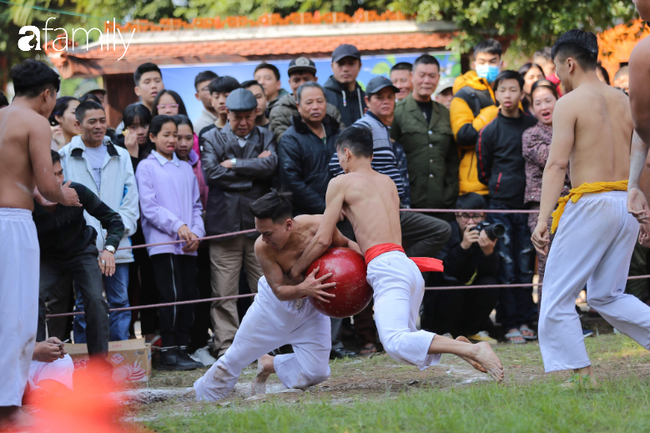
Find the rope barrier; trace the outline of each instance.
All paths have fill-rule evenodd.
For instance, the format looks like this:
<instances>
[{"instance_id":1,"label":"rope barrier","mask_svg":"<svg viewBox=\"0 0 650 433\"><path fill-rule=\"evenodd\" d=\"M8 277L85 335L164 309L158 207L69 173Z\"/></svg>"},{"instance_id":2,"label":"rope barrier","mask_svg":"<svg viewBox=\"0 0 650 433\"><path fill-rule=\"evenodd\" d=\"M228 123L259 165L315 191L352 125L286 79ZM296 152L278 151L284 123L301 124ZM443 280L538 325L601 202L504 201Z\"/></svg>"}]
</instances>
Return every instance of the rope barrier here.
<instances>
[{"instance_id":1,"label":"rope barrier","mask_svg":"<svg viewBox=\"0 0 650 433\"><path fill-rule=\"evenodd\" d=\"M229 237L244 234L252 233L256 232L256 229L249 229L240 231L223 234L204 237L195 239L195 241L211 240L221 238ZM179 240L175 241L163 242L158 243L148 244L135 245L124 247L117 248L117 250L121 250L134 249L165 245L183 243L187 242L184 240Z\"/></svg>"}]
</instances>

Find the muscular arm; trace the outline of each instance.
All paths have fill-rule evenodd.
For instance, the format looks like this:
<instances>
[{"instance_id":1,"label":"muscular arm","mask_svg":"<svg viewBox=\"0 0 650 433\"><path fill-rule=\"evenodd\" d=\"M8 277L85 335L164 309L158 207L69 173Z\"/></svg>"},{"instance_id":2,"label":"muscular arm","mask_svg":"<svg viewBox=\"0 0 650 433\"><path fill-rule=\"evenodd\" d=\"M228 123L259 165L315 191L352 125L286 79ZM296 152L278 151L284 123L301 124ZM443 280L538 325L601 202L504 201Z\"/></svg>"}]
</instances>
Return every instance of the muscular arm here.
<instances>
[{"instance_id":1,"label":"muscular arm","mask_svg":"<svg viewBox=\"0 0 650 433\"><path fill-rule=\"evenodd\" d=\"M38 119L33 123L29 133L28 149L33 172L36 185L41 195L51 202L58 203L63 203L64 199L64 195L54 175L52 160L50 149L52 136L50 127L47 120L38 116Z\"/></svg>"},{"instance_id":2,"label":"muscular arm","mask_svg":"<svg viewBox=\"0 0 650 433\"><path fill-rule=\"evenodd\" d=\"M629 83L630 105L635 128L636 131L643 142L650 143L650 110L647 108L650 107L650 39L646 38L637 44L632 53L629 60Z\"/></svg>"},{"instance_id":3,"label":"muscular arm","mask_svg":"<svg viewBox=\"0 0 650 433\"><path fill-rule=\"evenodd\" d=\"M343 247L352 249L360 254L362 254L360 249L357 243L351 240L346 237L337 229L335 229L332 239L331 246L336 247Z\"/></svg>"},{"instance_id":4,"label":"muscular arm","mask_svg":"<svg viewBox=\"0 0 650 433\"><path fill-rule=\"evenodd\" d=\"M328 186L326 197L326 207L321 224L317 233L312 239L290 272L290 278L297 280L314 261L323 254L332 243L337 223L339 219L344 202L345 196L345 191L343 187L343 182L345 177L339 177L331 180Z\"/></svg>"}]
</instances>

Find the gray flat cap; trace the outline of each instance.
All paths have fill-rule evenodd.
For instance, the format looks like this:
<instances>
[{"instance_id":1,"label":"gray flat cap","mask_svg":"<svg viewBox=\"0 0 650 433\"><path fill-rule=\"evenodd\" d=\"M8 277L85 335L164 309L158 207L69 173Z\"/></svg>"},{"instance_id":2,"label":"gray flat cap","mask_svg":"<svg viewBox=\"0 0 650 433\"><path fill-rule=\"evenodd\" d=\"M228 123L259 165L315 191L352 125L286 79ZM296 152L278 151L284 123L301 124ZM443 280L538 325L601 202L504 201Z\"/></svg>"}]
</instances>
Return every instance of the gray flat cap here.
<instances>
[{"instance_id":1,"label":"gray flat cap","mask_svg":"<svg viewBox=\"0 0 650 433\"><path fill-rule=\"evenodd\" d=\"M258 104L257 100L251 91L247 89L239 88L232 91L229 95L226 100L226 108L230 111L237 112L241 112L252 111L256 109Z\"/></svg>"}]
</instances>

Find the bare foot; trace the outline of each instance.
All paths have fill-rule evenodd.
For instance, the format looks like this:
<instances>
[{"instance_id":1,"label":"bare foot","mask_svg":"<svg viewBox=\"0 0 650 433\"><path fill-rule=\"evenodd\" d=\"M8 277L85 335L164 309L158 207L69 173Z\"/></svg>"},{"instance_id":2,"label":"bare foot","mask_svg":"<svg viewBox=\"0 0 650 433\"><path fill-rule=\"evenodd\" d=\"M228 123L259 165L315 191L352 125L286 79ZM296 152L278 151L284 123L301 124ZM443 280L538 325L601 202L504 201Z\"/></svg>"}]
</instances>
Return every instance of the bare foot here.
<instances>
[{"instance_id":1,"label":"bare foot","mask_svg":"<svg viewBox=\"0 0 650 433\"><path fill-rule=\"evenodd\" d=\"M477 362L474 361L466 357L460 356L458 356L462 359L467 362L475 369L483 373L487 373L487 370ZM455 340L466 343L472 344L467 338L463 336L458 336Z\"/></svg>"},{"instance_id":2,"label":"bare foot","mask_svg":"<svg viewBox=\"0 0 650 433\"><path fill-rule=\"evenodd\" d=\"M252 395L265 394L266 392L266 382L268 378L271 374L275 372L274 365L273 366L274 357L269 355L264 355L258 359L258 365L257 374L251 385Z\"/></svg>"},{"instance_id":3,"label":"bare foot","mask_svg":"<svg viewBox=\"0 0 650 433\"><path fill-rule=\"evenodd\" d=\"M600 383L596 379L595 374L591 365L590 366L579 369L574 370L575 375L580 377L584 384L586 381L592 387L599 387Z\"/></svg>"},{"instance_id":4,"label":"bare foot","mask_svg":"<svg viewBox=\"0 0 650 433\"><path fill-rule=\"evenodd\" d=\"M478 363L484 368L497 383L501 382L504 377L504 371L501 362L487 342L481 342L474 345L473 344L474 352L469 358Z\"/></svg>"}]
</instances>

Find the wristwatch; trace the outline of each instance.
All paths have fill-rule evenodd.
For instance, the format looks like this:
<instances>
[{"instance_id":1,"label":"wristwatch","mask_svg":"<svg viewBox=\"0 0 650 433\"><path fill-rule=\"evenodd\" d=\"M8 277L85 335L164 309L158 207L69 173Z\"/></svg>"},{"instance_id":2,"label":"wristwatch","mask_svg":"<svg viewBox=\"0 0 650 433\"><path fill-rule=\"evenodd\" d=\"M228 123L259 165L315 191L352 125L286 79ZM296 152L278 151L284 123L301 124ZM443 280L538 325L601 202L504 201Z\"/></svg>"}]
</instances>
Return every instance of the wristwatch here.
<instances>
[{"instance_id":1,"label":"wristwatch","mask_svg":"<svg viewBox=\"0 0 650 433\"><path fill-rule=\"evenodd\" d=\"M108 245L103 249L113 254L115 254L116 250L114 246L110 245Z\"/></svg>"},{"instance_id":2,"label":"wristwatch","mask_svg":"<svg viewBox=\"0 0 650 433\"><path fill-rule=\"evenodd\" d=\"M237 159L235 158L233 158L230 160L233 167L234 169L236 166Z\"/></svg>"}]
</instances>

